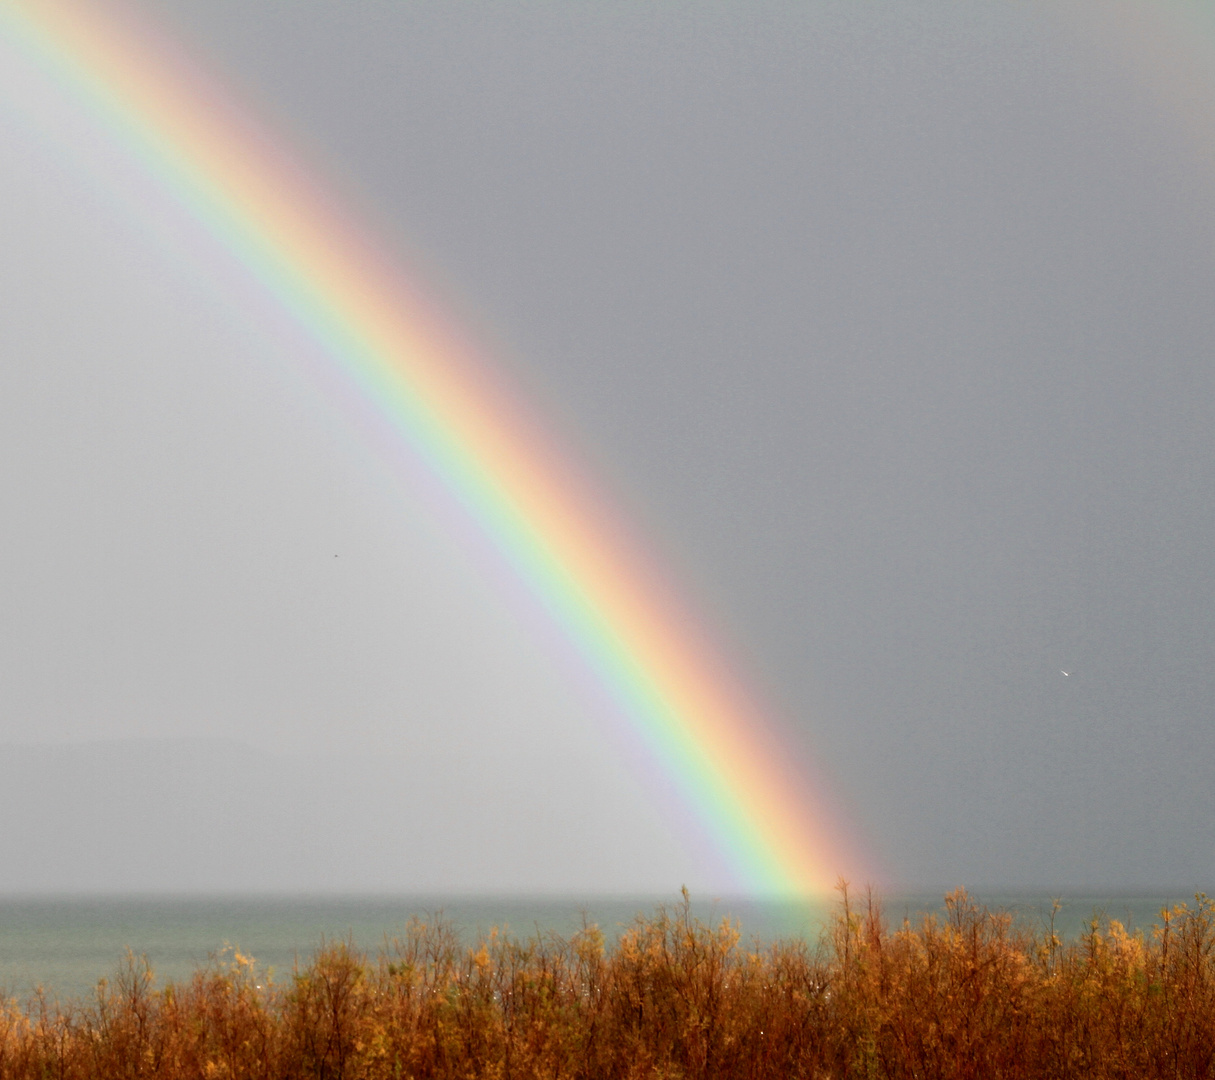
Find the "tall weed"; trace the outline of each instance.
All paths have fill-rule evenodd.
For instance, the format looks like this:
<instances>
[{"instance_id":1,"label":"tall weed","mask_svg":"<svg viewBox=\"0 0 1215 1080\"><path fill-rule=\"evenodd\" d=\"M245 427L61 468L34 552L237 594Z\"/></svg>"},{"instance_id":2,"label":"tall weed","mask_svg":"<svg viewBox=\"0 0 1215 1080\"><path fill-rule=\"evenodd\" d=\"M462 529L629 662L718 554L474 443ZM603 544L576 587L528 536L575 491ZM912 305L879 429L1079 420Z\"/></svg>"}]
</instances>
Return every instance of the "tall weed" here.
<instances>
[{"instance_id":1,"label":"tall weed","mask_svg":"<svg viewBox=\"0 0 1215 1080\"><path fill-rule=\"evenodd\" d=\"M610 949L593 923L567 939L550 935L521 940L494 931L469 944L441 919L413 921L373 959L348 940L323 943L311 961L276 983L239 952L230 949L184 983L157 989L146 962L129 954L113 981L102 981L91 1000L60 1007L42 995L0 1003L0 1080L135 1078L387 1080L391 1078L747 1078L943 1078L1215 1078L1215 904L1205 896L1166 911L1150 934L1131 934L1117 921L1094 920L1076 940L1061 941L1052 924L1035 932L957 892L946 897L944 913L891 927L872 893L858 899L843 885L834 917L820 941L747 942L729 920L712 926L693 917L688 899L635 921Z\"/></svg>"}]
</instances>

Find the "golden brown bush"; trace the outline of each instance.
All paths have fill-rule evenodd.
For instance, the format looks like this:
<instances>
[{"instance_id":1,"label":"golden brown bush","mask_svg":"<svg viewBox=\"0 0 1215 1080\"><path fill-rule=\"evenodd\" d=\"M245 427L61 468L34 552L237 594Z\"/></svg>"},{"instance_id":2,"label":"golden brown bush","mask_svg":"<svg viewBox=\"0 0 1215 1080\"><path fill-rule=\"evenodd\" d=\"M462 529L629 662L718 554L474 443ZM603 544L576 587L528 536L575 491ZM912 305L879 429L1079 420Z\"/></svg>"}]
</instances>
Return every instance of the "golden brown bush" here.
<instances>
[{"instance_id":1,"label":"golden brown bush","mask_svg":"<svg viewBox=\"0 0 1215 1080\"><path fill-rule=\"evenodd\" d=\"M114 981L101 983L91 1001L60 1008L41 995L0 1006L0 1080L151 1077L178 1078L661 1078L1096 1078L1215 1077L1215 905L1205 897L1165 912L1151 935L1131 935L1119 923L1094 921L1076 941L1062 942L1051 927L1035 933L955 892L946 898L945 915L890 929L872 895L857 905L845 887L831 925L820 942L743 943L734 924L707 925L692 917L688 901L636 921L610 950L593 924L568 939L551 936L520 940L492 932L469 947L446 923L414 921L372 961L347 941L324 943L311 961L280 984L269 980L239 951L223 955L186 983L156 990L146 963L130 955Z\"/></svg>"}]
</instances>

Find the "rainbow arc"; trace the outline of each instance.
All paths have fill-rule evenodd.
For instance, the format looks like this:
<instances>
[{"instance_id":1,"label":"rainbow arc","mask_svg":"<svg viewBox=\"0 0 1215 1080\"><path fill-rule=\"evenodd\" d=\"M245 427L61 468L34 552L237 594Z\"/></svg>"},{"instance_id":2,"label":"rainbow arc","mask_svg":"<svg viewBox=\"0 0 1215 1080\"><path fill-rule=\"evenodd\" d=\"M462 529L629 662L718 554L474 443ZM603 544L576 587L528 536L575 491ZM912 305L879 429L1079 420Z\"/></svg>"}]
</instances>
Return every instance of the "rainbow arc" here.
<instances>
[{"instance_id":1,"label":"rainbow arc","mask_svg":"<svg viewBox=\"0 0 1215 1080\"><path fill-rule=\"evenodd\" d=\"M106 5L39 0L0 7L0 27L102 125L311 337L414 455L420 457L557 623L720 848L742 886L759 894L816 895L829 890L848 865L815 794L791 768L771 725L748 693L723 674L725 667L590 485L570 474L564 457L501 389L490 385L484 370L390 262L274 143L220 103L222 97L146 25L117 17Z\"/></svg>"}]
</instances>

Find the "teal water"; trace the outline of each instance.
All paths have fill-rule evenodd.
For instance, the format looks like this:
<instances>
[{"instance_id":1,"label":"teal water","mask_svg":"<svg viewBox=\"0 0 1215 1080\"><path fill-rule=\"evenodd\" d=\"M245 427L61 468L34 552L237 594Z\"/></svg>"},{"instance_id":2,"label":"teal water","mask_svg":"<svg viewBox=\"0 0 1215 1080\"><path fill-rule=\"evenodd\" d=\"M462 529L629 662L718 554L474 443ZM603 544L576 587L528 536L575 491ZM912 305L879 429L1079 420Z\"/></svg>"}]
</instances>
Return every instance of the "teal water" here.
<instances>
[{"instance_id":1,"label":"teal water","mask_svg":"<svg viewBox=\"0 0 1215 1080\"><path fill-rule=\"evenodd\" d=\"M272 969L276 979L288 978L297 959L304 964L323 941L346 937L373 955L393 936L401 934L411 916L433 919L439 913L469 940L496 926L519 938L552 933L567 936L578 930L584 918L599 925L610 942L640 914L650 915L661 902L671 907L680 897L673 896L523 897L78 897L0 898L0 992L23 999L38 985L60 1001L88 999L100 978L116 974L127 949L147 957L159 986L183 980L229 945L256 959L259 970ZM727 917L738 923L745 938L806 937L814 941L823 929L830 907L764 903L752 900L726 899L692 903L693 915L711 923ZM1162 908L1193 898L1177 896L1141 897L1063 897L1055 928L1066 937L1078 934L1095 913L1119 920L1131 928L1150 928ZM1030 896L978 896L983 904L1009 911L1028 925L1042 926L1050 916L1051 898ZM892 925L942 908L940 896L886 897L882 910Z\"/></svg>"}]
</instances>

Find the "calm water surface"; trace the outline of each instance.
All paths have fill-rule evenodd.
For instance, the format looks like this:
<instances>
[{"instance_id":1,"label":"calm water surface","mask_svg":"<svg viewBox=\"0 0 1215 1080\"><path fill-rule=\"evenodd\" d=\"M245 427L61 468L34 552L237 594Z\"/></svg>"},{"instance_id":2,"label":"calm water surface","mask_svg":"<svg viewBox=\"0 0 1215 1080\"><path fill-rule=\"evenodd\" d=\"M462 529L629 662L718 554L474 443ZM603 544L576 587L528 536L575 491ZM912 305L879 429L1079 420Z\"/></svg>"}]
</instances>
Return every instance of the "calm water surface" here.
<instances>
[{"instance_id":1,"label":"calm water surface","mask_svg":"<svg viewBox=\"0 0 1215 1080\"><path fill-rule=\"evenodd\" d=\"M512 897L79 897L0 898L0 991L24 999L37 984L59 999L89 998L99 979L115 974L127 949L147 956L159 985L181 981L227 946L234 946L281 979L289 974L297 959L305 963L323 939L348 938L374 954L391 937L401 934L412 915L431 920L438 912L468 939L496 925L521 938L541 933L573 934L586 919L599 925L610 942L640 914L652 914L661 902L671 907L680 897L676 896ZM764 903L751 900L725 899L693 903L693 915L714 923L726 916L738 923L745 938L801 937L817 939L830 907ZM1163 907L1193 898L1174 896L1142 897L1064 897L1055 927L1073 937L1096 912L1120 920L1132 928L1149 928ZM980 896L980 902L1009 911L1030 925L1041 926L1050 916L1051 898L1026 896ZM887 897L882 907L891 924L942 909L940 896Z\"/></svg>"}]
</instances>

